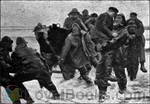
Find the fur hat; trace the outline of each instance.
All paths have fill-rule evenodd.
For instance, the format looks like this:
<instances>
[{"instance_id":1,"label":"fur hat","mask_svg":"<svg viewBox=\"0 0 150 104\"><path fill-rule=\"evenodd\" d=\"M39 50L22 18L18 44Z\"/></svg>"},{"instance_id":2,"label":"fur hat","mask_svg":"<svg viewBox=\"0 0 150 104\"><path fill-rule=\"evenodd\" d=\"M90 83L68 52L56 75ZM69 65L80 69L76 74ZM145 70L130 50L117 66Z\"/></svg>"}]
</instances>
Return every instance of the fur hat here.
<instances>
[{"instance_id":1,"label":"fur hat","mask_svg":"<svg viewBox=\"0 0 150 104\"><path fill-rule=\"evenodd\" d=\"M137 13L136 12L132 12L131 11L130 16L137 16Z\"/></svg>"},{"instance_id":2,"label":"fur hat","mask_svg":"<svg viewBox=\"0 0 150 104\"><path fill-rule=\"evenodd\" d=\"M70 11L68 15L75 14L81 15L80 14L77 8L73 8L71 11L71 13Z\"/></svg>"},{"instance_id":3,"label":"fur hat","mask_svg":"<svg viewBox=\"0 0 150 104\"><path fill-rule=\"evenodd\" d=\"M10 37L6 36L4 36L1 41L1 43L8 43L12 44L13 42L13 41Z\"/></svg>"},{"instance_id":4,"label":"fur hat","mask_svg":"<svg viewBox=\"0 0 150 104\"><path fill-rule=\"evenodd\" d=\"M107 9L116 13L120 12L119 11L116 7L109 7L109 9Z\"/></svg>"}]
</instances>

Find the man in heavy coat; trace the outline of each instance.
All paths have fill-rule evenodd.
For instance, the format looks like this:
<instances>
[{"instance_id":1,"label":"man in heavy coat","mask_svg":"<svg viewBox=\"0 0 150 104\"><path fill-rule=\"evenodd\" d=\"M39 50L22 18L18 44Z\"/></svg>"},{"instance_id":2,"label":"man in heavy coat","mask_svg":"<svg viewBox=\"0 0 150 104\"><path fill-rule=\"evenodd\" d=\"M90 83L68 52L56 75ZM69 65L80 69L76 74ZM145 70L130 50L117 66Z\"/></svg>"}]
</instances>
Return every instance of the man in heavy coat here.
<instances>
[{"instance_id":1,"label":"man in heavy coat","mask_svg":"<svg viewBox=\"0 0 150 104\"><path fill-rule=\"evenodd\" d=\"M55 86L51 80L51 76L48 71L48 66L43 62L43 58L33 49L28 47L27 44L27 42L22 37L18 37L16 41L16 45L17 45L14 52L12 54L12 59L14 63L13 63L15 67L18 71L14 77L17 82L23 82L33 80L35 79L38 80L41 86L47 88L53 94L53 98L56 99L60 96Z\"/></svg>"},{"instance_id":2,"label":"man in heavy coat","mask_svg":"<svg viewBox=\"0 0 150 104\"><path fill-rule=\"evenodd\" d=\"M117 80L119 88L119 93L123 94L126 90L127 80L125 72L125 69L126 65L125 65L127 60L126 59L126 45L125 45L128 39L130 39L128 31L126 27L126 23L125 16L122 14L118 14L115 19L113 25L113 32L116 33L116 34L113 39L124 37L127 37L123 45L120 47L114 50L113 59L113 69L118 80Z\"/></svg>"},{"instance_id":3,"label":"man in heavy coat","mask_svg":"<svg viewBox=\"0 0 150 104\"><path fill-rule=\"evenodd\" d=\"M113 38L112 30L113 28L113 19L114 17L118 12L117 8L113 7L110 7L107 12L106 12L102 14L98 17L96 22L95 27L91 33L92 40L96 43L94 44L99 44L104 45ZM100 65L99 63L96 69L96 74L95 85L96 83L99 89L99 96L100 94L99 98L102 99L105 94L106 90L107 90L107 86L109 86L108 80L115 81L116 81L116 78L111 76L112 66L112 61L113 51L110 51L102 54L102 59L100 63Z\"/></svg>"},{"instance_id":4,"label":"man in heavy coat","mask_svg":"<svg viewBox=\"0 0 150 104\"><path fill-rule=\"evenodd\" d=\"M144 50L145 44L145 38L143 32L144 34L144 27L142 21L140 21L137 17L137 13L133 12L130 13L130 18L127 22L127 24L130 20L134 20L135 22L136 27L137 25L136 34L136 35L139 41L137 44L138 44L139 54L139 62L141 65L140 70L141 68L141 71L145 73L146 71L147 73L147 71L144 65L145 61L145 48Z\"/></svg>"},{"instance_id":5,"label":"man in heavy coat","mask_svg":"<svg viewBox=\"0 0 150 104\"><path fill-rule=\"evenodd\" d=\"M130 18L127 22L129 34L132 36L133 36L133 38L131 42L130 40L127 50L128 55L127 59L128 61L127 68L128 74L130 78L130 79L132 82L135 78L136 80L136 76L138 71L139 62L141 65L141 71L146 72L148 71L146 70L144 65L145 59L145 53L144 49L145 41L144 34L143 36L144 28L142 22L141 22L134 18Z\"/></svg>"},{"instance_id":6,"label":"man in heavy coat","mask_svg":"<svg viewBox=\"0 0 150 104\"><path fill-rule=\"evenodd\" d=\"M15 73L15 70L12 65L12 61L10 56L9 54L12 50L12 45L13 41L7 36L6 36L4 37L3 37L0 43L0 82L1 86L3 86L6 90L6 91L13 103L14 104L21 104L20 99L21 98L25 99L27 102L27 104L32 104L33 102L33 101L27 90L21 82L17 83L18 82L14 81L14 77L9 75L11 73ZM15 91L19 92L18 93L18 94L13 92L13 90L16 90L14 89L19 89ZM10 91L10 90L12 90L11 94Z\"/></svg>"}]
</instances>

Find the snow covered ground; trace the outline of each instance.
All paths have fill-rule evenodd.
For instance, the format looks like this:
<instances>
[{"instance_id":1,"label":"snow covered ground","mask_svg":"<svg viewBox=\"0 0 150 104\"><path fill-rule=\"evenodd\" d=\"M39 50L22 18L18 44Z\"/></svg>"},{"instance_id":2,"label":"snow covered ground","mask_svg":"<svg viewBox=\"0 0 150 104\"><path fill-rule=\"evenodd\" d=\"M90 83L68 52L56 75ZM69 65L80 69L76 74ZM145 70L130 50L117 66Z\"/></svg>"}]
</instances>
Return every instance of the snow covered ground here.
<instances>
[{"instance_id":1,"label":"snow covered ground","mask_svg":"<svg viewBox=\"0 0 150 104\"><path fill-rule=\"evenodd\" d=\"M86 83L83 81L79 81L77 78L79 77L79 73L78 70L74 78L72 79L64 82L61 74L54 74L52 75L52 79L54 83L57 87L59 91L61 94L62 100L56 100L58 101L52 100L50 99L51 93L50 93L45 89L40 89L38 82L35 80L23 83L28 90L35 102L36 103L98 103L98 89L95 85L90 87L87 87ZM118 88L117 83L111 82L112 85L108 88L108 93L107 91L108 97L108 98L104 103L150 103L150 94L149 96L150 90L150 65L150 53L148 52L146 52L146 68L148 69L148 73L142 73L139 69L137 77L138 78L134 81L130 81L128 78L128 85L127 83L128 93L123 95L122 95L118 93ZM29 37L34 35L32 33L31 31L7 31L2 31L3 35L7 35L11 36L14 41L16 38L16 36L18 36L21 34L25 37L31 47L35 48L39 51L39 47L34 37ZM1 89L1 97L2 103L6 103L4 104L11 103L11 102L5 91L5 90L2 86ZM149 48L150 48L149 43L149 31L147 31L145 32L146 42L146 49ZM95 69L93 68L90 74L90 76L94 81L95 75ZM56 69L59 69L59 67L56 67ZM25 102L23 99L22 102ZM26 34L28 35L23 35ZM126 101L125 99L126 97Z\"/></svg>"}]
</instances>

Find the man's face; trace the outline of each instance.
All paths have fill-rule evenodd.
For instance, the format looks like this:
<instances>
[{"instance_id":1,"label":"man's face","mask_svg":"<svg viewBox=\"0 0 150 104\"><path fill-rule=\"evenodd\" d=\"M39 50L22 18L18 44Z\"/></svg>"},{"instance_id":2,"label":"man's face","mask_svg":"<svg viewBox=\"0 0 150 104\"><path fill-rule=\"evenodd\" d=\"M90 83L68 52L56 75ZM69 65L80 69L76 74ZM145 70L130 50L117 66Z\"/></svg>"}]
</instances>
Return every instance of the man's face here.
<instances>
[{"instance_id":1,"label":"man's face","mask_svg":"<svg viewBox=\"0 0 150 104\"><path fill-rule=\"evenodd\" d=\"M111 17L115 17L115 12L111 11L110 10L109 14Z\"/></svg>"},{"instance_id":2,"label":"man's face","mask_svg":"<svg viewBox=\"0 0 150 104\"><path fill-rule=\"evenodd\" d=\"M78 18L79 16L79 15L75 13L76 14L71 14L70 17L74 19Z\"/></svg>"},{"instance_id":3,"label":"man's face","mask_svg":"<svg viewBox=\"0 0 150 104\"><path fill-rule=\"evenodd\" d=\"M137 17L133 15L131 15L130 18L132 19L136 19Z\"/></svg>"},{"instance_id":4,"label":"man's face","mask_svg":"<svg viewBox=\"0 0 150 104\"><path fill-rule=\"evenodd\" d=\"M90 13L87 11L86 11L82 12L83 17L84 16L86 16Z\"/></svg>"},{"instance_id":5,"label":"man's face","mask_svg":"<svg viewBox=\"0 0 150 104\"><path fill-rule=\"evenodd\" d=\"M114 21L114 25L118 25L122 23L123 20L121 16L116 16L115 20Z\"/></svg>"}]
</instances>

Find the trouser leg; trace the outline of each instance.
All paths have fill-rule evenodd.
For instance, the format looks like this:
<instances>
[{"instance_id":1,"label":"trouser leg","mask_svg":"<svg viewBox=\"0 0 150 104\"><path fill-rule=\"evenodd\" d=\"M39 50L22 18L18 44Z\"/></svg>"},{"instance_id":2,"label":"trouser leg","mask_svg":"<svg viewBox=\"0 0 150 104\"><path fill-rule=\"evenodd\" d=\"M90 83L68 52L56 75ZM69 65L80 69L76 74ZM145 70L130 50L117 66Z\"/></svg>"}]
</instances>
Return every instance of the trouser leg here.
<instances>
[{"instance_id":1,"label":"trouser leg","mask_svg":"<svg viewBox=\"0 0 150 104\"><path fill-rule=\"evenodd\" d=\"M45 87L46 88L51 92L52 92L53 96L59 96L59 94L55 86L51 80L51 76L47 73L49 72L47 72L43 70L43 71L32 73L25 74L21 74L21 73L16 75L14 79L18 82L22 82L29 81L35 79L37 79L40 83L40 85Z\"/></svg>"},{"instance_id":2,"label":"trouser leg","mask_svg":"<svg viewBox=\"0 0 150 104\"><path fill-rule=\"evenodd\" d=\"M83 68L78 68L79 71L81 76L86 82L90 84L91 83L92 83L91 79L88 77L87 72L86 66L81 67Z\"/></svg>"},{"instance_id":3,"label":"trouser leg","mask_svg":"<svg viewBox=\"0 0 150 104\"><path fill-rule=\"evenodd\" d=\"M105 63L102 61L101 63L97 65L96 71L96 75L95 84L98 86L99 92L106 92L108 85L108 81L105 77L107 76L105 70Z\"/></svg>"},{"instance_id":4,"label":"trouser leg","mask_svg":"<svg viewBox=\"0 0 150 104\"><path fill-rule=\"evenodd\" d=\"M27 104L32 104L34 102L28 91L22 83L16 85L20 86L19 87L21 95L21 99L22 98L27 101Z\"/></svg>"},{"instance_id":5,"label":"trouser leg","mask_svg":"<svg viewBox=\"0 0 150 104\"><path fill-rule=\"evenodd\" d=\"M39 81L42 86L43 86L51 92L52 92L53 96L55 97L59 97L60 96L55 85L54 84L51 80L51 76L46 72L42 71L44 72L40 72L40 74L35 77L39 80Z\"/></svg>"},{"instance_id":6,"label":"trouser leg","mask_svg":"<svg viewBox=\"0 0 150 104\"><path fill-rule=\"evenodd\" d=\"M64 64L66 65L60 65L60 66L62 73L64 79L67 80L72 79L74 76L75 72L75 68L70 65Z\"/></svg>"},{"instance_id":7,"label":"trouser leg","mask_svg":"<svg viewBox=\"0 0 150 104\"><path fill-rule=\"evenodd\" d=\"M114 67L114 71L116 76L118 80L118 85L120 90L125 90L126 88L127 82L126 73L125 75L125 70L122 66L118 65L115 65Z\"/></svg>"},{"instance_id":8,"label":"trouser leg","mask_svg":"<svg viewBox=\"0 0 150 104\"><path fill-rule=\"evenodd\" d=\"M138 61L135 63L129 63L131 64L127 66L128 76L129 76L131 81L134 81L132 80L136 79L137 74L138 70L138 65L139 65ZM136 61L136 60L135 59L135 61Z\"/></svg>"}]
</instances>

